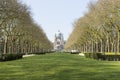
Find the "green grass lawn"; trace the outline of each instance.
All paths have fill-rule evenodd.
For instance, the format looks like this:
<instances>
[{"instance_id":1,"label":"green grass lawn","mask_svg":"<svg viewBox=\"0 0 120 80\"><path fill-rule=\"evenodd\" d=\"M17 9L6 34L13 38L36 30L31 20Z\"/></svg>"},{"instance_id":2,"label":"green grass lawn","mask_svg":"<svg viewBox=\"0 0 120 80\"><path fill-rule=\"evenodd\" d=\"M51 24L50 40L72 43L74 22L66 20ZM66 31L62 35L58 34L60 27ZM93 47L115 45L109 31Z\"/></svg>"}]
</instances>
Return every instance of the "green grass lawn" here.
<instances>
[{"instance_id":1,"label":"green grass lawn","mask_svg":"<svg viewBox=\"0 0 120 80\"><path fill-rule=\"evenodd\" d=\"M73 54L59 53L55 53L57 54L52 54L38 55L30 57L27 57L19 60L13 61L4 62L0 62L0 80L120 80L120 62L116 62L112 61L113 62L107 61L98 61L90 59L85 58L80 56L77 54Z\"/></svg>"}]
</instances>

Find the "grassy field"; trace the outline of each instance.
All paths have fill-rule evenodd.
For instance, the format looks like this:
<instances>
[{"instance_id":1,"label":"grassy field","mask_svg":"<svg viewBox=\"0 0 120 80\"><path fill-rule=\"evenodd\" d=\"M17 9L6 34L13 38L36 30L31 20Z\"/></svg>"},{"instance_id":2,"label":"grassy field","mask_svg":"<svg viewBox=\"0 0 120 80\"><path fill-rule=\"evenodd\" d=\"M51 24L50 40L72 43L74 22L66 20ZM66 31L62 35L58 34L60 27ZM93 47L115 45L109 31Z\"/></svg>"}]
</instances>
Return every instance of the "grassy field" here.
<instances>
[{"instance_id":1,"label":"grassy field","mask_svg":"<svg viewBox=\"0 0 120 80\"><path fill-rule=\"evenodd\" d=\"M19 60L13 61L4 62L0 62L0 80L120 80L120 62L100 61L98 61L90 59L85 58L78 55L72 54L59 53L55 54L52 54L40 55L29 57L24 58Z\"/></svg>"}]
</instances>

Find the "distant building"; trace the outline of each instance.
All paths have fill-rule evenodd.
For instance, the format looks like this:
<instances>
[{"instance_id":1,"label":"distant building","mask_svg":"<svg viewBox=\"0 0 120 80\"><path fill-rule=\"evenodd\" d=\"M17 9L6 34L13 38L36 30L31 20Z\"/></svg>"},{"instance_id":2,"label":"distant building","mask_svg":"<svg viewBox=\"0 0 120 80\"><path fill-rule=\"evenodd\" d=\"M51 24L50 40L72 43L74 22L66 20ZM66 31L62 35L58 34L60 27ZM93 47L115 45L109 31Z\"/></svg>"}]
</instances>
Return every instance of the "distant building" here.
<instances>
[{"instance_id":1,"label":"distant building","mask_svg":"<svg viewBox=\"0 0 120 80\"><path fill-rule=\"evenodd\" d=\"M54 46L54 50L55 50L59 51L64 49L64 44L65 44L63 35L59 30L55 35Z\"/></svg>"}]
</instances>

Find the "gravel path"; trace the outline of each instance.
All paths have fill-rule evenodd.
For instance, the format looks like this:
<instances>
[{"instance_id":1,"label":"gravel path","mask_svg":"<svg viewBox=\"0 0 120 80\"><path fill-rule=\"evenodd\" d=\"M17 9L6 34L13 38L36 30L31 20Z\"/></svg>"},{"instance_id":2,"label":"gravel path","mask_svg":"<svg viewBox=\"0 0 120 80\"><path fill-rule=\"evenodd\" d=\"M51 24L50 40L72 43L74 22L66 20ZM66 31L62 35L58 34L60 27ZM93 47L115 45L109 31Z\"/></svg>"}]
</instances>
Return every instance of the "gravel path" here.
<instances>
[{"instance_id":1,"label":"gravel path","mask_svg":"<svg viewBox=\"0 0 120 80\"><path fill-rule=\"evenodd\" d=\"M83 53L79 53L80 56L84 56L84 54Z\"/></svg>"},{"instance_id":2,"label":"gravel path","mask_svg":"<svg viewBox=\"0 0 120 80\"><path fill-rule=\"evenodd\" d=\"M23 55L23 57L26 57L35 56L35 54L32 54L28 55Z\"/></svg>"}]
</instances>

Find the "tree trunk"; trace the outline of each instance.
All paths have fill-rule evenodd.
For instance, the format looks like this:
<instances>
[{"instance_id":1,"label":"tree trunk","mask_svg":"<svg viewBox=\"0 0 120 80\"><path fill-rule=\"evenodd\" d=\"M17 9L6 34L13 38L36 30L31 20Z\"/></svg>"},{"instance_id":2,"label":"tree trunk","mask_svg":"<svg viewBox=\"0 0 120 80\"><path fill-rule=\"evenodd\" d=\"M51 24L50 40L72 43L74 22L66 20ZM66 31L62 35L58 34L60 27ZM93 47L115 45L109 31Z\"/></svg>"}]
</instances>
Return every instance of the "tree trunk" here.
<instances>
[{"instance_id":1,"label":"tree trunk","mask_svg":"<svg viewBox=\"0 0 120 80\"><path fill-rule=\"evenodd\" d=\"M96 52L98 52L98 42L96 42Z\"/></svg>"},{"instance_id":2,"label":"tree trunk","mask_svg":"<svg viewBox=\"0 0 120 80\"><path fill-rule=\"evenodd\" d=\"M5 36L4 47L4 53L2 54L6 54L7 52L7 36Z\"/></svg>"},{"instance_id":3,"label":"tree trunk","mask_svg":"<svg viewBox=\"0 0 120 80\"><path fill-rule=\"evenodd\" d=\"M92 52L94 52L94 45L92 40Z\"/></svg>"},{"instance_id":4,"label":"tree trunk","mask_svg":"<svg viewBox=\"0 0 120 80\"><path fill-rule=\"evenodd\" d=\"M117 51L119 54L119 41L120 35L119 37L119 33L118 31L118 36L117 47Z\"/></svg>"},{"instance_id":5,"label":"tree trunk","mask_svg":"<svg viewBox=\"0 0 120 80\"><path fill-rule=\"evenodd\" d=\"M103 41L101 39L101 51L103 54Z\"/></svg>"},{"instance_id":6,"label":"tree trunk","mask_svg":"<svg viewBox=\"0 0 120 80\"><path fill-rule=\"evenodd\" d=\"M108 52L110 52L110 46L109 37L108 40Z\"/></svg>"}]
</instances>

